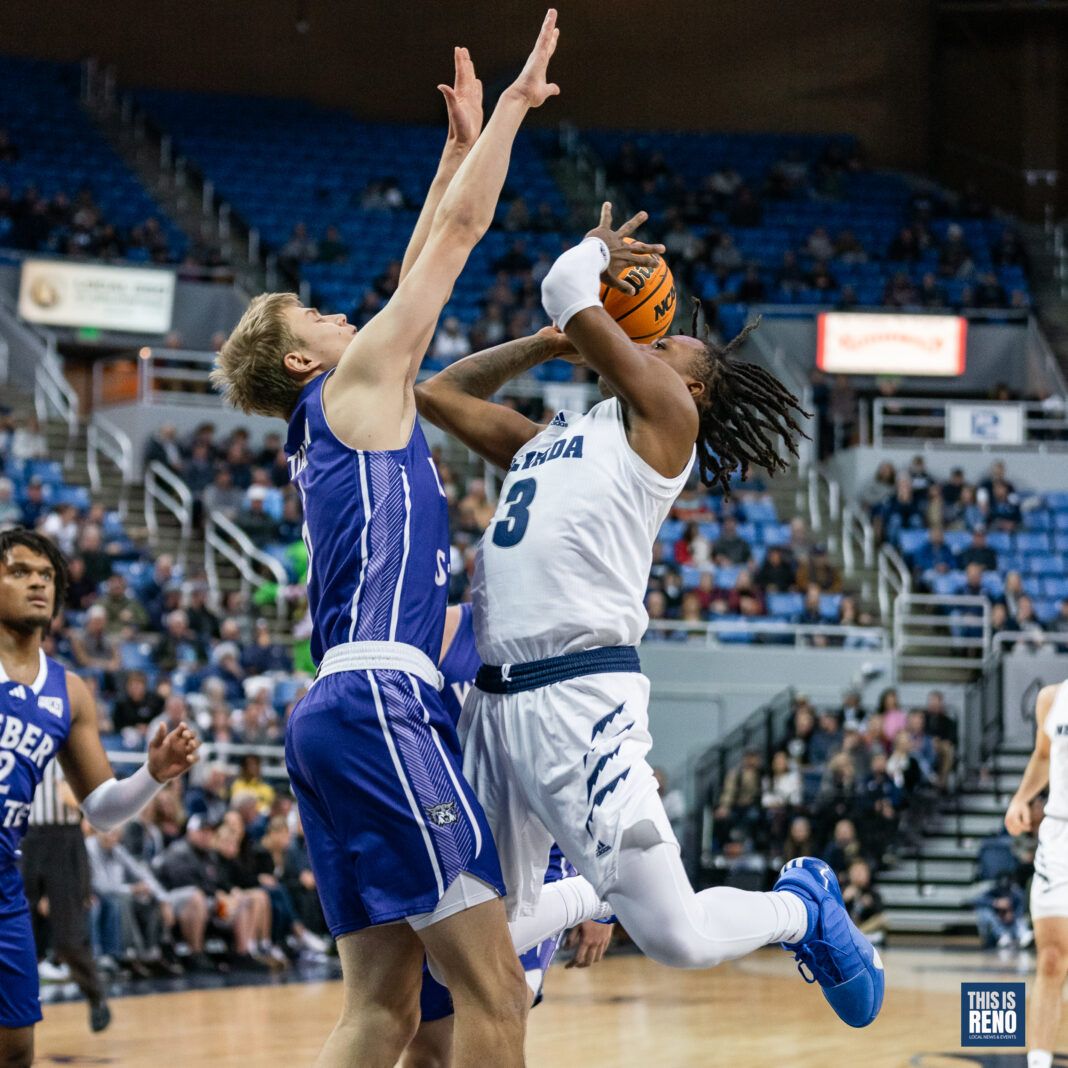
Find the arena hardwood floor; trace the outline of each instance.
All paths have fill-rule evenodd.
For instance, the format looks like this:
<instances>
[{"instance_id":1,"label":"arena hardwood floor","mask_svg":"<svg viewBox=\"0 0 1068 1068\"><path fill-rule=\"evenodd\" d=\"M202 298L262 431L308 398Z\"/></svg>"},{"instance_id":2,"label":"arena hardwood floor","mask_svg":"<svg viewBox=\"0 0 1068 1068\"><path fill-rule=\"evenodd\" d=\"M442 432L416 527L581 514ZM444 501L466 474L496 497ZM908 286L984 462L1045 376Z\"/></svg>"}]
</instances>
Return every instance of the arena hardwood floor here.
<instances>
[{"instance_id":1,"label":"arena hardwood floor","mask_svg":"<svg viewBox=\"0 0 1068 1068\"><path fill-rule=\"evenodd\" d=\"M546 985L546 1000L531 1016L527 1053L531 1068L568 1064L583 1068L692 1068L696 1066L896 1068L1023 1068L1021 1050L977 1057L959 1048L960 981L1022 980L1033 972L1033 956L1014 954L1000 957L967 950L890 949L885 954L889 992L881 1018L869 1030L852 1031L836 1019L816 987L805 986L782 951L765 950L742 962L706 972L682 972L661 967L638 956L614 956L590 971L552 969ZM340 1003L340 984L329 982L192 991L113 1000L114 1024L104 1035L89 1035L83 1002L45 1006L45 1020L38 1030L38 1064L237 1068L294 1068L311 1063ZM1068 1025L1062 1032L1062 1047L1068 1047Z\"/></svg>"}]
</instances>

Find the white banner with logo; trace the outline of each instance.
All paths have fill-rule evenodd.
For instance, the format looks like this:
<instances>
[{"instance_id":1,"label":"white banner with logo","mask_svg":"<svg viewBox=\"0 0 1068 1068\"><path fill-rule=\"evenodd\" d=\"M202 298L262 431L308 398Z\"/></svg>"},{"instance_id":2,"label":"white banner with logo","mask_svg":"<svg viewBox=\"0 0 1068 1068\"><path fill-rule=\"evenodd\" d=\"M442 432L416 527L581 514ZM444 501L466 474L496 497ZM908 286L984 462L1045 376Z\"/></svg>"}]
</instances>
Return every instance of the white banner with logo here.
<instances>
[{"instance_id":1,"label":"white banner with logo","mask_svg":"<svg viewBox=\"0 0 1068 1068\"><path fill-rule=\"evenodd\" d=\"M819 314L817 326L817 366L827 373L882 375L957 376L963 374L965 367L967 320L958 316L910 314L875 314L834 312Z\"/></svg>"},{"instance_id":2,"label":"white banner with logo","mask_svg":"<svg viewBox=\"0 0 1068 1068\"><path fill-rule=\"evenodd\" d=\"M22 264L18 310L24 320L45 325L81 327L164 335L171 329L175 288L175 273L169 270L76 263L57 260L27 259Z\"/></svg>"},{"instance_id":3,"label":"white banner with logo","mask_svg":"<svg viewBox=\"0 0 1068 1068\"><path fill-rule=\"evenodd\" d=\"M1008 403L962 403L952 402L946 404L946 441L955 444L978 445L1014 445L1023 444L1025 440L1025 413L1023 405Z\"/></svg>"}]
</instances>

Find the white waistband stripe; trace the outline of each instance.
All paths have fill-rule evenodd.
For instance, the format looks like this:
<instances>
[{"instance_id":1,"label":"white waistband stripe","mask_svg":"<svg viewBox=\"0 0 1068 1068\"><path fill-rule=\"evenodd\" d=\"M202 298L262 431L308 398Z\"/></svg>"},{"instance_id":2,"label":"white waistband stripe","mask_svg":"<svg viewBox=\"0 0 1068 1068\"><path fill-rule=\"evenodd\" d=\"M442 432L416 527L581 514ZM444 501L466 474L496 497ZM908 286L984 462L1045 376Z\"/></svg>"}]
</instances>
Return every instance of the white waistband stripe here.
<instances>
[{"instance_id":1,"label":"white waistband stripe","mask_svg":"<svg viewBox=\"0 0 1068 1068\"><path fill-rule=\"evenodd\" d=\"M336 673L350 671L392 670L405 672L414 675L422 681L440 691L444 684L443 678L430 658L418 648L404 643L367 641L346 643L330 649L325 653L315 679Z\"/></svg>"}]
</instances>

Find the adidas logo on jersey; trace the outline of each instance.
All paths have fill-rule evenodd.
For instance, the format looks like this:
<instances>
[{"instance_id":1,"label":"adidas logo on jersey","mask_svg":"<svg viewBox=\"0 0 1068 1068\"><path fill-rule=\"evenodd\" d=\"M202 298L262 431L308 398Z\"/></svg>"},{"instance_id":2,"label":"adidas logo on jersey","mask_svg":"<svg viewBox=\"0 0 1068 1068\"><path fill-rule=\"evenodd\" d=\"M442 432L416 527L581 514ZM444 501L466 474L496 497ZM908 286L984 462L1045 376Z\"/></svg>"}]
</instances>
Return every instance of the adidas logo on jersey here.
<instances>
[{"instance_id":1,"label":"adidas logo on jersey","mask_svg":"<svg viewBox=\"0 0 1068 1068\"><path fill-rule=\"evenodd\" d=\"M612 847L598 840L596 848L596 856L598 859L604 856L611 851Z\"/></svg>"},{"instance_id":2,"label":"adidas logo on jersey","mask_svg":"<svg viewBox=\"0 0 1068 1068\"><path fill-rule=\"evenodd\" d=\"M554 417L549 425L561 427L567 428L568 424L563 412L558 412Z\"/></svg>"},{"instance_id":3,"label":"adidas logo on jersey","mask_svg":"<svg viewBox=\"0 0 1068 1068\"><path fill-rule=\"evenodd\" d=\"M444 827L456 823L460 817L455 801L445 803L427 807L425 811L432 825L438 827Z\"/></svg>"},{"instance_id":4,"label":"adidas logo on jersey","mask_svg":"<svg viewBox=\"0 0 1068 1068\"><path fill-rule=\"evenodd\" d=\"M22 685L17 685L8 691L9 698L20 700L25 700L26 696L26 688Z\"/></svg>"},{"instance_id":5,"label":"adidas logo on jersey","mask_svg":"<svg viewBox=\"0 0 1068 1068\"><path fill-rule=\"evenodd\" d=\"M38 697L38 707L58 718L63 718L63 701L61 697L53 696Z\"/></svg>"}]
</instances>

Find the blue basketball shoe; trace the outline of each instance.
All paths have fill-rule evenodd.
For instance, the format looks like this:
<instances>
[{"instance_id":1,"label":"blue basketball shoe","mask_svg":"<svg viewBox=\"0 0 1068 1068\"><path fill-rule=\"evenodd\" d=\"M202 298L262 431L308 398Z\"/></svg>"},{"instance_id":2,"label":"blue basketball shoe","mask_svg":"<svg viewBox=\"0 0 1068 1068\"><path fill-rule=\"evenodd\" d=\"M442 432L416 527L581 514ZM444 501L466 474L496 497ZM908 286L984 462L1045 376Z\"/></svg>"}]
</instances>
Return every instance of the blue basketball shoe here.
<instances>
[{"instance_id":1,"label":"blue basketball shoe","mask_svg":"<svg viewBox=\"0 0 1068 1068\"><path fill-rule=\"evenodd\" d=\"M840 1018L850 1026L860 1028L872 1023L880 1011L884 997L885 979L882 962L877 951L853 923L845 907L836 876L827 864L817 858L800 857L785 864L773 889L777 891L789 891L801 897L809 914L809 927L804 938L795 944L782 943L783 948L795 955L799 972L807 983L819 982L825 998Z\"/></svg>"}]
</instances>

